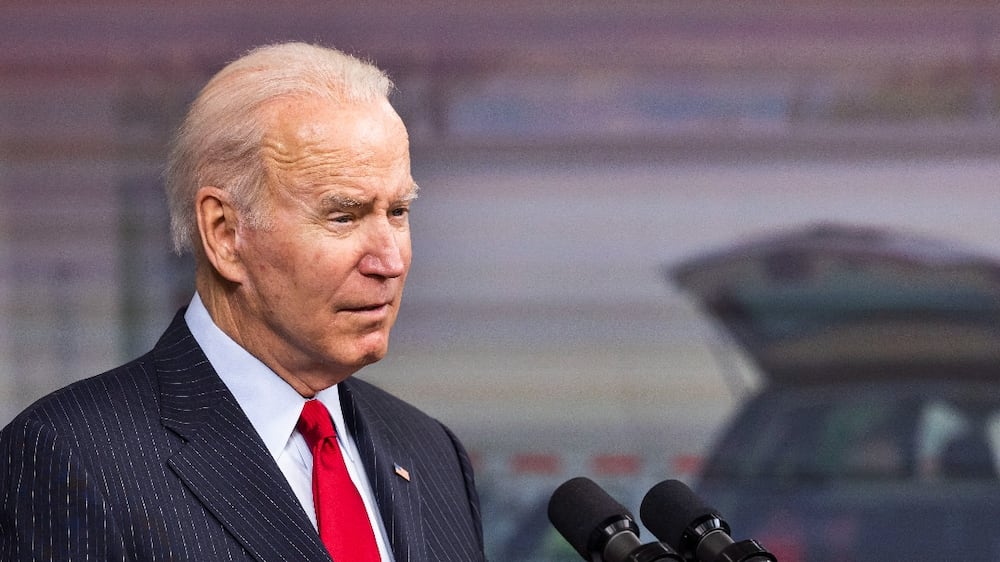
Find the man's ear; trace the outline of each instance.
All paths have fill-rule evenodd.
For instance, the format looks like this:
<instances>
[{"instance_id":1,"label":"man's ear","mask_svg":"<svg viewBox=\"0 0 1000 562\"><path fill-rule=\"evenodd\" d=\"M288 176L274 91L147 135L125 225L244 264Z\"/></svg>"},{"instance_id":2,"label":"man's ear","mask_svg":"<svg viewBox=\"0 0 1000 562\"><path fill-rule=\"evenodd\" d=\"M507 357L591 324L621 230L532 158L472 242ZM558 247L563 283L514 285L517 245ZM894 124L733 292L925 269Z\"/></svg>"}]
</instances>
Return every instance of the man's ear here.
<instances>
[{"instance_id":1,"label":"man's ear","mask_svg":"<svg viewBox=\"0 0 1000 562\"><path fill-rule=\"evenodd\" d=\"M238 218L236 210L229 202L229 194L220 188L212 186L203 186L197 191L195 201L195 210L200 238L203 250L207 258L219 275L231 282L238 283L242 281L244 272L237 250Z\"/></svg>"}]
</instances>

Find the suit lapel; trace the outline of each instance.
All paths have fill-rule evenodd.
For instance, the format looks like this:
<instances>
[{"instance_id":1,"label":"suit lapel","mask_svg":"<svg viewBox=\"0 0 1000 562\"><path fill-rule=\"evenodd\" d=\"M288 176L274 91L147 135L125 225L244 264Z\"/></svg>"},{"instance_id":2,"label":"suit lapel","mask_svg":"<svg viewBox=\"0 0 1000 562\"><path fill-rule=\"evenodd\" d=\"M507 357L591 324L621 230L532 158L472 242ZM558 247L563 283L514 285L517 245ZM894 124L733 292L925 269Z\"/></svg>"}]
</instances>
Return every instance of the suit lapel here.
<instances>
[{"instance_id":1,"label":"suit lapel","mask_svg":"<svg viewBox=\"0 0 1000 562\"><path fill-rule=\"evenodd\" d=\"M193 494L249 553L260 560L329 561L329 557L316 532L280 470L246 416L207 360L179 314L154 349L161 390L161 416L163 424L183 438L187 443L168 460L168 464Z\"/></svg>"},{"instance_id":2,"label":"suit lapel","mask_svg":"<svg viewBox=\"0 0 1000 562\"><path fill-rule=\"evenodd\" d=\"M349 379L339 384L342 407L347 425L354 438L373 489L383 522L386 528L396 562L405 562L426 560L426 544L423 533L420 497L420 475L414 471L415 465L404 444L394 438L394 434L383 416L388 414L367 400L362 382Z\"/></svg>"}]
</instances>

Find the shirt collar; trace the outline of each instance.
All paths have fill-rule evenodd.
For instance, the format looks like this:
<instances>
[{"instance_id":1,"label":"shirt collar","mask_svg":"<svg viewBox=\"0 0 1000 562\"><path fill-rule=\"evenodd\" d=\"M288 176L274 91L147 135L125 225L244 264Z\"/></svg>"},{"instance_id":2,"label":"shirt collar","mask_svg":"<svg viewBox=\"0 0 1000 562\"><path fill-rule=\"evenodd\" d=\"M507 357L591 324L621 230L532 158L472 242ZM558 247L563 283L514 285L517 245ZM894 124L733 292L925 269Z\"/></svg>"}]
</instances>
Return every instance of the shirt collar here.
<instances>
[{"instance_id":1,"label":"shirt collar","mask_svg":"<svg viewBox=\"0 0 1000 562\"><path fill-rule=\"evenodd\" d=\"M306 399L299 394L272 370L233 340L215 324L197 293L192 299L184 317L189 329L211 364L247 416L272 456L277 459L285 447L294 430ZM330 412L339 435L345 435L345 423L337 387L336 385L319 392L316 397L325 405Z\"/></svg>"}]
</instances>

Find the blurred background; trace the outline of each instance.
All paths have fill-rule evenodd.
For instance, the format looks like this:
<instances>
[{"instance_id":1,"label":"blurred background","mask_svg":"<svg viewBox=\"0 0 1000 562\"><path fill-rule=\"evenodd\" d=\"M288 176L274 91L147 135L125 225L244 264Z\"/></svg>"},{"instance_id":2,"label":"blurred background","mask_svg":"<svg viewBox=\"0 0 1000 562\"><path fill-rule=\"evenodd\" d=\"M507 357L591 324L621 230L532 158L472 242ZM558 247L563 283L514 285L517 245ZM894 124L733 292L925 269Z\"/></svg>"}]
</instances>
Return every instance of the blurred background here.
<instances>
[{"instance_id":1,"label":"blurred background","mask_svg":"<svg viewBox=\"0 0 1000 562\"><path fill-rule=\"evenodd\" d=\"M367 58L388 71L398 88L393 101L410 128L414 176L423 189L412 216L415 259L389 357L358 375L396 392L452 426L475 457L490 556L495 560L574 560L579 557L549 532L543 505L554 487L572 476L589 475L636 512L645 489L668 477L694 483L727 421L767 383L757 364L666 271L694 257L787 230L834 224L894 231L941 241L939 249L971 252L1000 261L1000 10L990 1L801 2L568 2L239 2L95 0L91 2L4 0L0 13L0 426L38 397L69 382L106 370L147 350L191 294L191 263L170 253L161 172L170 136L202 84L227 62L257 44L288 40L319 42Z\"/></svg>"}]
</instances>

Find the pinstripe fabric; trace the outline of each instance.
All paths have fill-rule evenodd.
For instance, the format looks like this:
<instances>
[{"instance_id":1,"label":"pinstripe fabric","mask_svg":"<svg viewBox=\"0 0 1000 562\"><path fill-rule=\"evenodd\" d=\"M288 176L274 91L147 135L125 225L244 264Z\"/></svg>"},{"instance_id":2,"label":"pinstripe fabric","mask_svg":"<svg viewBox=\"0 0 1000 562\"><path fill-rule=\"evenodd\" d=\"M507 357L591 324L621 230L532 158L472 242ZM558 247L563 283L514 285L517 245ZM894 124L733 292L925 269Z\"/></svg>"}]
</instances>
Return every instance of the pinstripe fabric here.
<instances>
[{"instance_id":1,"label":"pinstripe fabric","mask_svg":"<svg viewBox=\"0 0 1000 562\"><path fill-rule=\"evenodd\" d=\"M472 481L472 470L466 452L446 427L408 404L361 380L351 378L339 385L345 420L356 441L376 497L397 562L410 562L448 560L473 562L484 560L478 498ZM396 474L394 469L397 464L406 468L411 476L409 481Z\"/></svg>"},{"instance_id":2,"label":"pinstripe fabric","mask_svg":"<svg viewBox=\"0 0 1000 562\"><path fill-rule=\"evenodd\" d=\"M0 433L0 562L38 561L330 561L326 551L286 481L243 412L205 358L179 313L152 352L122 367L62 389L31 406ZM365 436L357 439L377 492L398 561L449 561L464 562L482 559L482 543L477 503L465 454L443 427L402 402L361 381L350 381L343 392L352 398L352 422ZM384 434L399 429L399 424L430 428L427 451L405 444L406 433ZM405 457L412 472L428 475L412 478L411 486L401 486L391 466Z\"/></svg>"}]
</instances>

